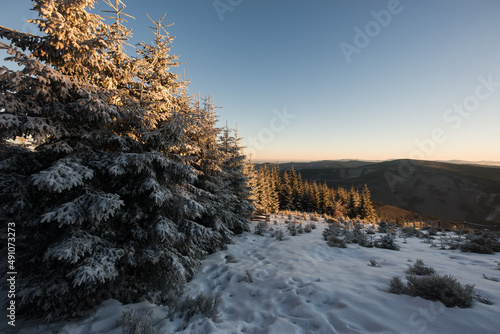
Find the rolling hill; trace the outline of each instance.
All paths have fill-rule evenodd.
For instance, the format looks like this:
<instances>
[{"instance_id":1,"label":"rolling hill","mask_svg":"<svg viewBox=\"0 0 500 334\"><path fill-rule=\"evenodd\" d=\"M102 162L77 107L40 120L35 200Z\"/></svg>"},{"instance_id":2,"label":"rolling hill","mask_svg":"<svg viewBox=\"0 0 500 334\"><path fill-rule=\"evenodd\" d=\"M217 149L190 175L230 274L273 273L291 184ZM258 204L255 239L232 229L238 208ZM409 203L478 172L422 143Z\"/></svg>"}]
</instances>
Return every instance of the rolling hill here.
<instances>
[{"instance_id":1,"label":"rolling hill","mask_svg":"<svg viewBox=\"0 0 500 334\"><path fill-rule=\"evenodd\" d=\"M314 181L326 182L329 186L360 187L367 184L372 194L373 199L402 209L448 220L462 220L479 224L500 226L500 167L474 164L411 160L394 160L381 162L343 161L328 161L294 164L295 168L300 171L303 178ZM279 164L282 169L289 169L292 164Z\"/></svg>"}]
</instances>

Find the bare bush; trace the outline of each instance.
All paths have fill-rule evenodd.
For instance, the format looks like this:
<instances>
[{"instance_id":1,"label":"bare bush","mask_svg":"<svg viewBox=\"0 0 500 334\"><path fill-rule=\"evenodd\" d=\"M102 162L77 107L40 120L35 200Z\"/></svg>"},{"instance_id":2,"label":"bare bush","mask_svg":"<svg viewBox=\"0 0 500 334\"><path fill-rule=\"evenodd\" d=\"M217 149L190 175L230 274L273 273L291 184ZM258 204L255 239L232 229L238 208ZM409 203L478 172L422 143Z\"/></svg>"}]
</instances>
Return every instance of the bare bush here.
<instances>
[{"instance_id":1,"label":"bare bush","mask_svg":"<svg viewBox=\"0 0 500 334\"><path fill-rule=\"evenodd\" d=\"M476 242L469 241L461 244L459 246L460 251L465 252L469 252L483 254L494 254L493 250L490 248L486 246Z\"/></svg>"},{"instance_id":2,"label":"bare bush","mask_svg":"<svg viewBox=\"0 0 500 334\"><path fill-rule=\"evenodd\" d=\"M402 277L397 276L393 276L390 280L389 284L389 288L388 292L395 294L407 294L406 291L407 293L406 287L401 278Z\"/></svg>"},{"instance_id":3,"label":"bare bush","mask_svg":"<svg viewBox=\"0 0 500 334\"><path fill-rule=\"evenodd\" d=\"M150 311L146 313L139 314L133 309L126 309L122 314L122 334L159 334L160 330L155 328L154 325L155 320L151 316L152 312Z\"/></svg>"},{"instance_id":4,"label":"bare bush","mask_svg":"<svg viewBox=\"0 0 500 334\"><path fill-rule=\"evenodd\" d=\"M425 276L435 274L436 272L434 268L432 267L428 267L424 265L423 260L419 259L417 259L413 265L413 266L408 267L404 272L409 275Z\"/></svg>"},{"instance_id":5,"label":"bare bush","mask_svg":"<svg viewBox=\"0 0 500 334\"><path fill-rule=\"evenodd\" d=\"M272 237L279 241L283 241L284 239L284 232L280 229L279 229L275 231L271 234L271 238Z\"/></svg>"},{"instance_id":6,"label":"bare bush","mask_svg":"<svg viewBox=\"0 0 500 334\"><path fill-rule=\"evenodd\" d=\"M418 296L425 299L435 301L441 301L446 307L453 307L457 306L461 308L467 308L472 306L474 297L473 293L474 289L474 285L462 285L457 279L450 275L444 275L434 274L432 275L424 276L408 275L407 278L406 290L408 295L413 296Z\"/></svg>"},{"instance_id":7,"label":"bare bush","mask_svg":"<svg viewBox=\"0 0 500 334\"><path fill-rule=\"evenodd\" d=\"M344 240L332 235L329 235L327 239L327 244L329 247L346 248L347 248L347 244L346 244L345 240Z\"/></svg>"},{"instance_id":8,"label":"bare bush","mask_svg":"<svg viewBox=\"0 0 500 334\"><path fill-rule=\"evenodd\" d=\"M183 318L186 322L194 316L194 315L199 314L203 317L212 319L213 322L221 322L222 320L220 313L219 308L222 302L221 294L218 294L213 298L206 295L201 290L200 293L195 297L188 296L183 300L175 305L175 314L177 314L179 318Z\"/></svg>"},{"instance_id":9,"label":"bare bush","mask_svg":"<svg viewBox=\"0 0 500 334\"><path fill-rule=\"evenodd\" d=\"M254 234L261 236L263 236L267 233L268 229L268 223L266 222L259 222L255 227Z\"/></svg>"}]
</instances>

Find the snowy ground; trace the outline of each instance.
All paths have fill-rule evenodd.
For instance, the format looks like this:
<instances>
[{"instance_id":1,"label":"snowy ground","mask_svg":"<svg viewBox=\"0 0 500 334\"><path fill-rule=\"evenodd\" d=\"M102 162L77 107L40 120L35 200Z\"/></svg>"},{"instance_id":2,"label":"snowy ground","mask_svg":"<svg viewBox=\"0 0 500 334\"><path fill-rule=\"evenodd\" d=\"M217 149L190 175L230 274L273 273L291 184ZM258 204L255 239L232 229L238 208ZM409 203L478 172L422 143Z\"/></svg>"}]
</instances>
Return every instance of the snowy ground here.
<instances>
[{"instance_id":1,"label":"snowy ground","mask_svg":"<svg viewBox=\"0 0 500 334\"><path fill-rule=\"evenodd\" d=\"M417 238L408 238L406 244L398 238L400 251L360 247L350 243L346 249L328 247L322 237L324 222L320 219L317 230L291 237L287 233L284 241L247 233L240 236L225 250L209 256L196 276L189 284L189 294L195 296L202 290L209 295L220 293L223 301L220 307L222 322L218 323L195 316L181 333L420 333L500 333L500 283L483 278L483 274L500 279L500 272L496 261L500 261L500 255L489 255L462 253L457 250L440 250ZM475 290L485 297L489 297L494 304L490 305L475 302L471 309L447 308L440 302L433 302L419 298L387 293L389 279L396 275L404 277L403 271L417 259L422 259L426 265L434 267L439 274L452 274L463 284L475 284ZM70 323L42 324L38 322L18 323L17 329L21 334L56 333L87 334L92 333L122 333L120 322L122 311L132 307L141 313L151 309L157 328L161 328L160 333L174 333L182 322L165 320L167 308L146 303L123 305L112 299L102 304L93 316ZM284 229L282 222L286 219L279 217L271 218L278 221L278 226L270 222L270 227ZM4 320L0 327L0 332L7 333L8 326ZM375 259L381 267L369 266L370 259Z\"/></svg>"}]
</instances>

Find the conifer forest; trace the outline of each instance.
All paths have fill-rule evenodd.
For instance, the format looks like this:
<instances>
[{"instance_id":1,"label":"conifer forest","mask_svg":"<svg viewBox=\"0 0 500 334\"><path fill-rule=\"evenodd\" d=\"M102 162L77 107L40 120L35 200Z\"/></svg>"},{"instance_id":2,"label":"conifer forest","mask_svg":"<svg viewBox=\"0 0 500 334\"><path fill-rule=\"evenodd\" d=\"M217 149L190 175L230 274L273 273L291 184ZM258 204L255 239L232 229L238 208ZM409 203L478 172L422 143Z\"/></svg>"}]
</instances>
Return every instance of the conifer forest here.
<instances>
[{"instance_id":1,"label":"conifer forest","mask_svg":"<svg viewBox=\"0 0 500 334\"><path fill-rule=\"evenodd\" d=\"M158 303L181 293L183 284L191 278L203 257L220 249L236 234L247 230L252 208L243 169L245 159L236 132L228 128L218 128L211 98L196 99L188 95L186 82L171 70L180 64L170 50L173 39L167 32L165 16L153 21L152 42L136 45L137 56L127 55L124 46L131 33L124 25L120 1L107 1L113 18L108 25L100 15L89 12L96 1L35 1L34 8L41 17L32 21L43 34L39 36L0 27L0 36L11 43L0 42L0 48L8 51L9 60L19 66L17 70L0 68L0 209L2 226L13 221L17 229L18 311L30 317L43 316L48 320L77 315L102 300L99 290L123 302L136 302L145 298Z\"/></svg>"}]
</instances>

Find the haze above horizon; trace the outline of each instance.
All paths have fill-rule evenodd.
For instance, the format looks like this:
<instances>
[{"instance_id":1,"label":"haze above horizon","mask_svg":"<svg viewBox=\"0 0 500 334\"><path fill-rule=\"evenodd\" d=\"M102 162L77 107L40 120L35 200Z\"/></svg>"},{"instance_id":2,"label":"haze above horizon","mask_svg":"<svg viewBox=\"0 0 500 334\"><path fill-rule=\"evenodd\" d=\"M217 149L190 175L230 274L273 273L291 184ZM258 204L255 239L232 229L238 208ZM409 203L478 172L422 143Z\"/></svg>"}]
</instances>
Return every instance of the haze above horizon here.
<instances>
[{"instance_id":1,"label":"haze above horizon","mask_svg":"<svg viewBox=\"0 0 500 334\"><path fill-rule=\"evenodd\" d=\"M339 1L318 0L313 3L295 0L285 2L256 0L207 0L127 1L124 12L135 17L126 24L134 33L131 44L153 40L146 14L157 20L166 11L165 23L176 23L167 30L176 37L172 49L185 63L177 71L192 81L190 94L213 94L215 104L224 108L218 109L221 125L236 126L253 161L306 161L352 159L363 160L421 159L428 160L500 161L500 43L495 42L500 34L500 2L495 0L473 1L424 0L420 1L401 0ZM25 21L34 18L30 0L9 3L9 8L0 14L4 26L26 32L37 33L37 27Z\"/></svg>"}]
</instances>

